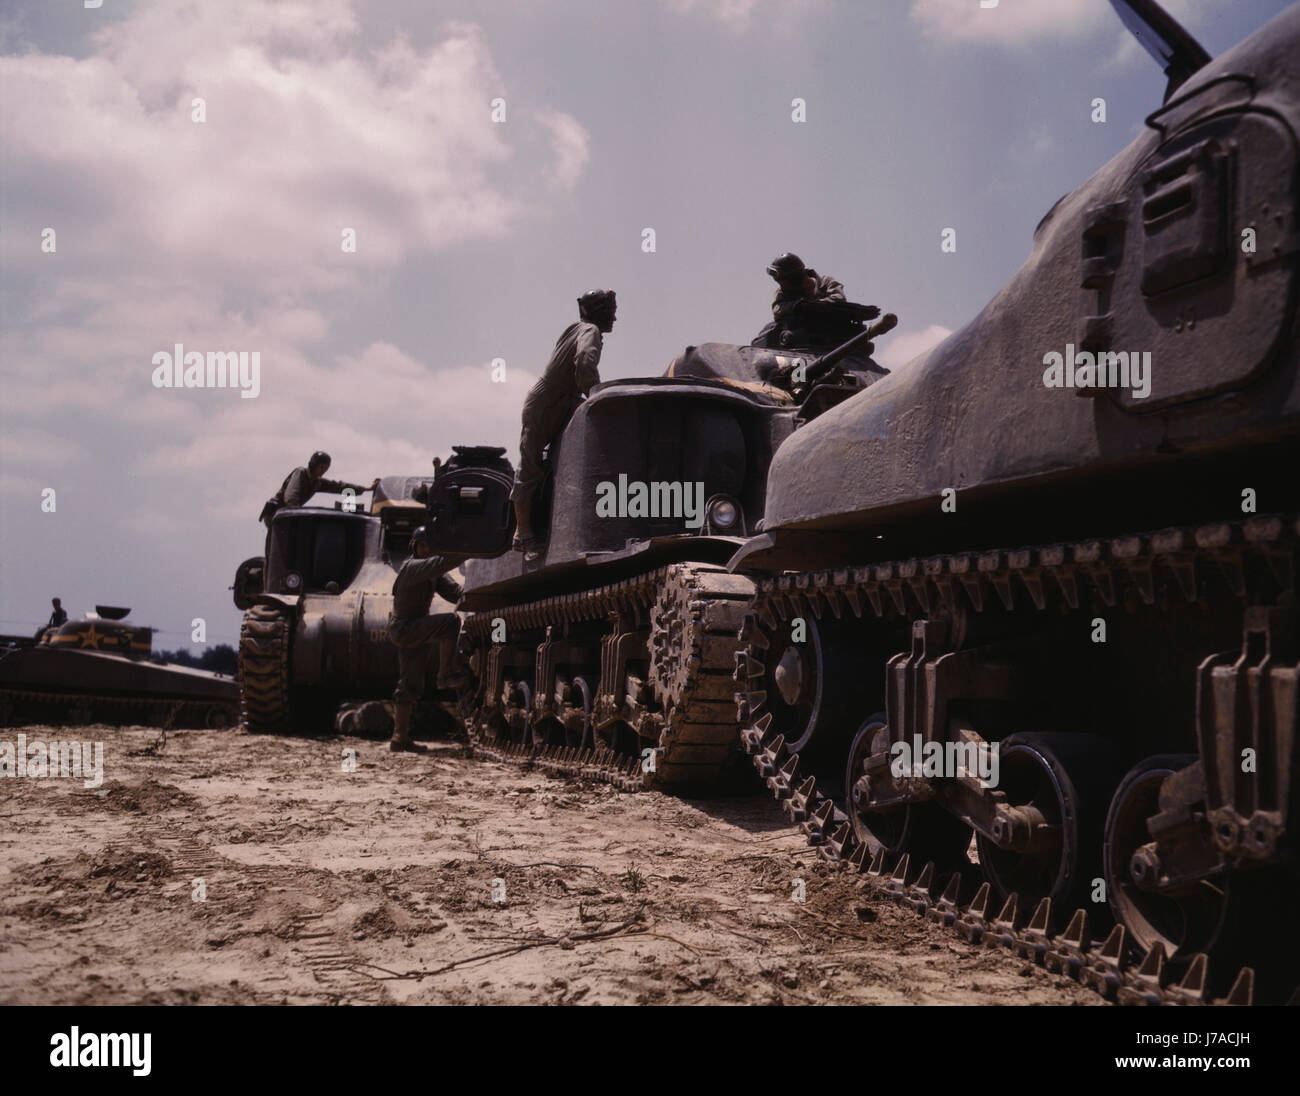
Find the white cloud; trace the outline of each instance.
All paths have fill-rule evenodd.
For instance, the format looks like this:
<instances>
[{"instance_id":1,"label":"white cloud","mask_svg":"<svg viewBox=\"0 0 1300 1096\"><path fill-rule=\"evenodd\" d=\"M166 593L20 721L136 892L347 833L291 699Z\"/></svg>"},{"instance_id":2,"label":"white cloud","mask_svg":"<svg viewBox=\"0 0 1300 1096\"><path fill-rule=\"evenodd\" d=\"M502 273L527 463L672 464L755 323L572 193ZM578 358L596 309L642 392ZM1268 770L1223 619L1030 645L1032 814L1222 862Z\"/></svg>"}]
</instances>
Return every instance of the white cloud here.
<instances>
[{"instance_id":1,"label":"white cloud","mask_svg":"<svg viewBox=\"0 0 1300 1096\"><path fill-rule=\"evenodd\" d=\"M795 22L806 17L810 9L821 5L824 0L666 0L669 10L680 15L699 14L720 24L732 33L741 34L753 28L757 22L774 23L784 32Z\"/></svg>"},{"instance_id":2,"label":"white cloud","mask_svg":"<svg viewBox=\"0 0 1300 1096\"><path fill-rule=\"evenodd\" d=\"M261 539L252 519L286 472L318 447L332 450L337 475L354 479L421 471L452 442L513 444L531 374L510 368L508 384L492 384L489 364L425 363L383 338L350 355L333 345L330 318L378 296L403 264L472 240L507 235L573 191L588 164L588 136L577 120L540 102L512 111L508 127L491 123L491 98L512 91L497 72L482 33L470 23L449 23L430 46L417 49L400 37L372 52L358 45L356 19L349 1L165 0L106 27L85 59L31 52L0 58L0 124L5 135L6 225L0 240L6 322L0 341L4 370L0 417L0 509L21 515L5 537L7 553L47 551L48 524L33 524L39 486L60 486L58 517L143 561L163 543L184 543L196 554L195 587L206 590ZM262 395L243 400L237 391L163 390L152 387L152 355L180 341L190 350L259 352ZM40 252L41 229L57 229L57 252ZM357 253L341 251L342 228L357 229ZM191 122L191 99L205 98L207 122Z\"/></svg>"},{"instance_id":3,"label":"white cloud","mask_svg":"<svg viewBox=\"0 0 1300 1096\"><path fill-rule=\"evenodd\" d=\"M100 33L97 53L82 61L36 53L0 59L9 186L46 174L58 178L64 201L30 232L52 223L82 262L164 264L188 254L212 272L242 276L255 267L261 284L336 286L359 267L384 267L415 253L485 236L498 236L553 196L522 185L511 140L541 140L554 160L547 174L562 190L574 186L586 162L586 133L573 117L551 111L516 115L509 129L491 123L489 103L502 85L480 31L468 23L449 24L441 41L421 52L400 38L368 55L355 48L352 9L343 2L269 4L233 0L228 3L169 3L143 9ZM344 257L340 245L343 228L358 232L357 253ZM10 244L6 258L31 263L42 257ZM191 120L194 98L204 99L206 122Z\"/></svg>"},{"instance_id":4,"label":"white cloud","mask_svg":"<svg viewBox=\"0 0 1300 1096\"><path fill-rule=\"evenodd\" d=\"M994 8L983 8L974 0L913 0L910 14L926 34L943 41L954 43L974 42L1007 45L1018 45L1047 37L1070 38L1090 35L1102 27L1119 25L1113 12L1105 0L1001 0Z\"/></svg>"},{"instance_id":5,"label":"white cloud","mask_svg":"<svg viewBox=\"0 0 1300 1096\"><path fill-rule=\"evenodd\" d=\"M932 324L920 331L907 332L892 338L874 354L874 358L886 368L895 369L906 364L918 355L932 347L952 334L952 330L942 325Z\"/></svg>"}]
</instances>

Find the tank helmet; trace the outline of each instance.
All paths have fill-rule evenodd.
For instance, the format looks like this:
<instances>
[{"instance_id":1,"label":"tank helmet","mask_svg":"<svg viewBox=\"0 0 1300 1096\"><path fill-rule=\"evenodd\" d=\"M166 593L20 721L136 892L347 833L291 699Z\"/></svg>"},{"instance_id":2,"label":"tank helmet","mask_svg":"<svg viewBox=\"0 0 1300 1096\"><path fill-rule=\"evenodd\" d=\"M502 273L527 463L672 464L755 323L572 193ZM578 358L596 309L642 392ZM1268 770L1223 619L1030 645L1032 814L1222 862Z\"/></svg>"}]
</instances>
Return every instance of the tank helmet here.
<instances>
[{"instance_id":1,"label":"tank helmet","mask_svg":"<svg viewBox=\"0 0 1300 1096\"><path fill-rule=\"evenodd\" d=\"M308 469L319 464L331 465L332 461L330 455L323 451L315 451L312 455L308 463Z\"/></svg>"},{"instance_id":2,"label":"tank helmet","mask_svg":"<svg viewBox=\"0 0 1300 1096\"><path fill-rule=\"evenodd\" d=\"M579 307L579 315L582 320L593 322L600 318L607 317L614 312L616 305L616 296L615 291L607 289L599 289L586 292L577 299Z\"/></svg>"},{"instance_id":3,"label":"tank helmet","mask_svg":"<svg viewBox=\"0 0 1300 1096\"><path fill-rule=\"evenodd\" d=\"M792 278L803 276L807 269L801 259L793 253L781 253L767 268L767 273L778 282Z\"/></svg>"},{"instance_id":4,"label":"tank helmet","mask_svg":"<svg viewBox=\"0 0 1300 1096\"><path fill-rule=\"evenodd\" d=\"M410 539L410 547L413 551L418 543L422 543L428 546L429 540L428 530L426 526L418 526L412 533Z\"/></svg>"}]
</instances>

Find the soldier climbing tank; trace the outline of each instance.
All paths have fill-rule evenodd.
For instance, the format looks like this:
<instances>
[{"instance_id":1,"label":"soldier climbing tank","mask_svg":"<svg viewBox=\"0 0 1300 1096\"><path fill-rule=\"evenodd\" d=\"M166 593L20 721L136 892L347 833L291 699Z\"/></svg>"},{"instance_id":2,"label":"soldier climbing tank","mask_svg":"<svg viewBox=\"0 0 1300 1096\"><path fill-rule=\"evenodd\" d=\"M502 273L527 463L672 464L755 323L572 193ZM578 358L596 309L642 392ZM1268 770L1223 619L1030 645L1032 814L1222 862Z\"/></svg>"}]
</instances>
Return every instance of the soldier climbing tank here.
<instances>
[{"instance_id":1,"label":"soldier climbing tank","mask_svg":"<svg viewBox=\"0 0 1300 1096\"><path fill-rule=\"evenodd\" d=\"M767 476L763 527L729 563L758 584L735 673L747 750L786 810L830 860L852 859L906 889L928 861L927 889L966 863L973 834L984 887L965 916L976 939L1001 911L1009 931L1046 934L1069 922L1076 960L1096 932L1112 933L1095 969L1112 994L1131 955L1142 960L1146 999L1180 973L1179 1000L1201 1000L1246 962L1276 995L1297 983L1296 752L1300 646L1295 592L1300 506L1300 333L1297 326L1300 7L1292 7L1215 61L1150 0L1115 3L1170 78L1138 139L1041 219L1025 266L975 319L926 353L792 434L777 451ZM843 774L838 781L807 780L808 763ZM954 875L950 906L969 891ZM997 757L1000 778L975 770Z\"/></svg>"},{"instance_id":2,"label":"soldier climbing tank","mask_svg":"<svg viewBox=\"0 0 1300 1096\"><path fill-rule=\"evenodd\" d=\"M870 339L895 325L893 315L866 329L860 317L839 312L835 330L848 337L836 349L708 344L687 348L661 377L606 382L592 389L552 448L549 474L532 525L549 532L544 553L535 563L515 551L465 565L463 642L479 685L467 704L471 735L482 753L501 758L526 758L546 768L604 777L625 787L707 788L717 785L739 757L732 671L739 628L754 591L749 578L726 573L725 563L746 536L761 527L767 465L797 424L887 375L870 357ZM509 544L507 526L499 532L498 550Z\"/></svg>"}]
</instances>

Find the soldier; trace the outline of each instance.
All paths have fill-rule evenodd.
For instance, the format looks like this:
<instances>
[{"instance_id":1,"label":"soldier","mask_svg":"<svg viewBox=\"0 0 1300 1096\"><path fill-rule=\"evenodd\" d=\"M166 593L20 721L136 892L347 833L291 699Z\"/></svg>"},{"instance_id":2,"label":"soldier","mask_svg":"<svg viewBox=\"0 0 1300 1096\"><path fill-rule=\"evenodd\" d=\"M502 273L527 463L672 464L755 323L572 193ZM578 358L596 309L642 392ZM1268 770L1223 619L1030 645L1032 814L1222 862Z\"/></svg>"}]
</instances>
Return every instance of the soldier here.
<instances>
[{"instance_id":1,"label":"soldier","mask_svg":"<svg viewBox=\"0 0 1300 1096\"><path fill-rule=\"evenodd\" d=\"M791 253L783 253L768 266L767 273L779 284L771 306L775 321L782 321L798 302L809 300L842 302L846 300L843 285L829 276L819 276L815 270L806 267L799 257Z\"/></svg>"},{"instance_id":2,"label":"soldier","mask_svg":"<svg viewBox=\"0 0 1300 1096\"><path fill-rule=\"evenodd\" d=\"M51 634L67 621L68 615L61 605L61 599L53 596L52 601L53 610L46 626L37 630L36 637L39 640L47 634Z\"/></svg>"},{"instance_id":3,"label":"soldier","mask_svg":"<svg viewBox=\"0 0 1300 1096\"><path fill-rule=\"evenodd\" d=\"M349 489L358 494L374 490L380 482L377 476L368 487L323 478L331 463L330 455L322 451L313 453L306 467L295 468L285 479L276 495L264 505L260 518L269 528L275 511L282 507L303 507L313 495L319 491L337 494Z\"/></svg>"},{"instance_id":4,"label":"soldier","mask_svg":"<svg viewBox=\"0 0 1300 1096\"><path fill-rule=\"evenodd\" d=\"M425 526L414 530L411 539L412 555L404 562L393 583L393 607L389 620L389 639L399 648L399 679L394 695L394 733L389 747L393 751L416 751L411 735L413 701L422 698L429 656L435 641L439 646L437 688L456 688L467 682L468 675L463 669L452 671L460 623L456 613L428 614L435 591L453 604L461 598L461 587L446 574L458 563L448 558L431 554Z\"/></svg>"},{"instance_id":5,"label":"soldier","mask_svg":"<svg viewBox=\"0 0 1300 1096\"><path fill-rule=\"evenodd\" d=\"M543 374L527 396L523 408L519 467L511 497L514 502L517 524L514 548L525 552L528 559L536 558L541 542L532 529L532 503L544 477L542 462L544 450L557 438L590 389L599 382L598 366L603 346L602 334L612 331L616 313L616 296L613 290L593 290L578 299L580 321L567 327L558 340Z\"/></svg>"}]
</instances>

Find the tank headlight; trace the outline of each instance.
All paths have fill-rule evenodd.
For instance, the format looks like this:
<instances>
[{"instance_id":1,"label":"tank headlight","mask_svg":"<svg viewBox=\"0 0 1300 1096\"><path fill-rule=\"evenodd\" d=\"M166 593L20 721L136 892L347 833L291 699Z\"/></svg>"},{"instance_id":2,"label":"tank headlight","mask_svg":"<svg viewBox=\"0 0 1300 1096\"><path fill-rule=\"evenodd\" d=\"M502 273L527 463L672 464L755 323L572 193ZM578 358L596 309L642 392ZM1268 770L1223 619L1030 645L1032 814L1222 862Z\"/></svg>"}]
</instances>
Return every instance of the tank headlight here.
<instances>
[{"instance_id":1,"label":"tank headlight","mask_svg":"<svg viewBox=\"0 0 1300 1096\"><path fill-rule=\"evenodd\" d=\"M736 522L739 515L738 508L734 502L727 498L716 499L709 505L708 514L710 523L720 529L730 529Z\"/></svg>"},{"instance_id":2,"label":"tank headlight","mask_svg":"<svg viewBox=\"0 0 1300 1096\"><path fill-rule=\"evenodd\" d=\"M285 577L285 586L290 590L297 590L301 584L301 576L295 572L290 572Z\"/></svg>"}]
</instances>

